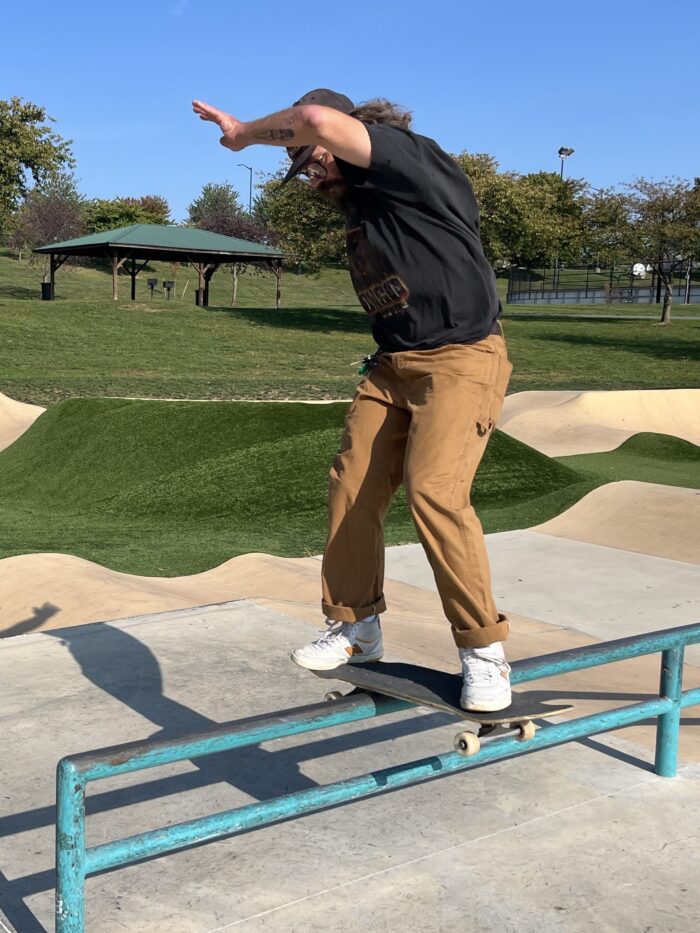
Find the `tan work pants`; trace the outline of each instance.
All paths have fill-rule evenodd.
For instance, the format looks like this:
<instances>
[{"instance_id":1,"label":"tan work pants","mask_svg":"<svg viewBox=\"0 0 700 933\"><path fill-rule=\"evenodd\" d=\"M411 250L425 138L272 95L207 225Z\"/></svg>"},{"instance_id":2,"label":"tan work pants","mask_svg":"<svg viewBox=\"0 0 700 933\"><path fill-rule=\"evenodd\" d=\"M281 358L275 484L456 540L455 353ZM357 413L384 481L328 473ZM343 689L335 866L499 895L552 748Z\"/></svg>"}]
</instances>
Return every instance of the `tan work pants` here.
<instances>
[{"instance_id":1,"label":"tan work pants","mask_svg":"<svg viewBox=\"0 0 700 933\"><path fill-rule=\"evenodd\" d=\"M472 481L502 406L511 370L503 337L494 334L473 345L449 345L433 350L384 353L376 366L362 379L347 414L341 446L329 474L329 532L323 560L323 611L329 619L352 622L385 610L383 521L394 493L403 482L416 528L434 574L443 607L458 647L482 647L507 638L509 624L494 604L483 531L469 499Z\"/></svg>"}]
</instances>

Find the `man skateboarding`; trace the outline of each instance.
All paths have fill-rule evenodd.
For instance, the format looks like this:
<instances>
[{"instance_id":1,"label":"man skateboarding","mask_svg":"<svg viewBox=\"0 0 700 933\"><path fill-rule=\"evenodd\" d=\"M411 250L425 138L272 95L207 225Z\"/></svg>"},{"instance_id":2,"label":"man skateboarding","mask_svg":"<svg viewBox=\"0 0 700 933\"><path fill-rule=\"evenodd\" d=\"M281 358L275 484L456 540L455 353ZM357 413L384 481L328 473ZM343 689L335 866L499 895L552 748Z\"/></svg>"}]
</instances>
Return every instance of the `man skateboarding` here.
<instances>
[{"instance_id":1,"label":"man skateboarding","mask_svg":"<svg viewBox=\"0 0 700 933\"><path fill-rule=\"evenodd\" d=\"M356 107L348 97L326 89L316 89L283 111L249 123L196 100L194 112L221 127L221 143L235 152L257 143L286 147L292 162L284 181L304 175L309 185L334 201L345 214L350 272L359 300L369 316L377 351L365 361L363 376L349 410L340 449L331 468L329 486L329 528L322 569L323 607L329 628L321 638L292 652L293 661L315 671L378 660L384 653L379 615L385 610L383 521L394 493L403 482L414 522L435 576L437 587L462 662L463 678L460 705L466 710L498 711L511 704L509 673L503 650L509 623L495 606L482 527L469 500L472 481L501 409L511 369L502 332L495 276L482 250L477 203L464 171L433 140L410 131L411 116L383 99Z\"/></svg>"}]
</instances>

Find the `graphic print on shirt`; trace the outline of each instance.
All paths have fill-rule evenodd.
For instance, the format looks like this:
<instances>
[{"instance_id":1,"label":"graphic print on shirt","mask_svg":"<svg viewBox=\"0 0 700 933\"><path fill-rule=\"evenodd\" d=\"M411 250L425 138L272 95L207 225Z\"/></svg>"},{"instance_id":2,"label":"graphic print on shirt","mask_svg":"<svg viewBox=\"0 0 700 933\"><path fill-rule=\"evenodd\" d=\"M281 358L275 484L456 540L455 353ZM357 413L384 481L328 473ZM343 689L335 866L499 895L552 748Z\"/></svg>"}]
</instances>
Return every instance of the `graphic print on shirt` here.
<instances>
[{"instance_id":1,"label":"graphic print on shirt","mask_svg":"<svg viewBox=\"0 0 700 933\"><path fill-rule=\"evenodd\" d=\"M347 237L347 247L351 278L360 303L369 315L387 317L408 309L410 292L405 282L398 274L387 267L386 259L381 252L371 245L367 236L365 225L357 211L351 211L348 216Z\"/></svg>"}]
</instances>

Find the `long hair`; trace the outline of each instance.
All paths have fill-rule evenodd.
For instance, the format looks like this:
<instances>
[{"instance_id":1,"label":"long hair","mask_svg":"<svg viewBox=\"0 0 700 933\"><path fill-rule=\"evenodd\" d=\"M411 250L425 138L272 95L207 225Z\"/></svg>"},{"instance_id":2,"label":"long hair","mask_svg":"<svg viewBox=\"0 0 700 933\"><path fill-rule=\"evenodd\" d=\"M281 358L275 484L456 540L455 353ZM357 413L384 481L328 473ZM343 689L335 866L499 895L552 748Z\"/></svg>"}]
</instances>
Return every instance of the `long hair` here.
<instances>
[{"instance_id":1,"label":"long hair","mask_svg":"<svg viewBox=\"0 0 700 933\"><path fill-rule=\"evenodd\" d=\"M350 115L367 124L389 124L404 129L410 129L412 122L412 113L402 107L383 98L377 98L361 104L351 111Z\"/></svg>"}]
</instances>

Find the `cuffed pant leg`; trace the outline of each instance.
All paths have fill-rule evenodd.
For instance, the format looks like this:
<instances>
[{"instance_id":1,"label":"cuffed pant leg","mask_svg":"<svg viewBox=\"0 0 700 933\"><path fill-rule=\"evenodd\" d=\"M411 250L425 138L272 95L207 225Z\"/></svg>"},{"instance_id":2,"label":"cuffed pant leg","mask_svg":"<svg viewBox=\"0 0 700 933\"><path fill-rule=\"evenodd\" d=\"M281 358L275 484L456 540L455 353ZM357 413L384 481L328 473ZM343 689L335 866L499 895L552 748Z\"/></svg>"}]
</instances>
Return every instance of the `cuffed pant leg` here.
<instances>
[{"instance_id":1,"label":"cuffed pant leg","mask_svg":"<svg viewBox=\"0 0 700 933\"><path fill-rule=\"evenodd\" d=\"M410 418L408 412L392 404L382 384L381 373L373 373L361 383L348 412L341 446L329 474L328 536L322 566L322 610L329 619L352 622L386 610L383 592L384 572L384 547L383 524L391 499L401 480L406 439Z\"/></svg>"},{"instance_id":2,"label":"cuffed pant leg","mask_svg":"<svg viewBox=\"0 0 700 933\"><path fill-rule=\"evenodd\" d=\"M476 345L449 347L433 352L430 359L416 361L417 374L421 365L430 365L430 376L416 380L412 399L412 425L406 451L404 481L410 507L420 539L432 568L445 614L451 625L456 644L461 647L483 647L508 637L508 621L497 611L492 594L489 564L482 527L470 501L471 485L501 407L510 370L502 338L492 337Z\"/></svg>"}]
</instances>

